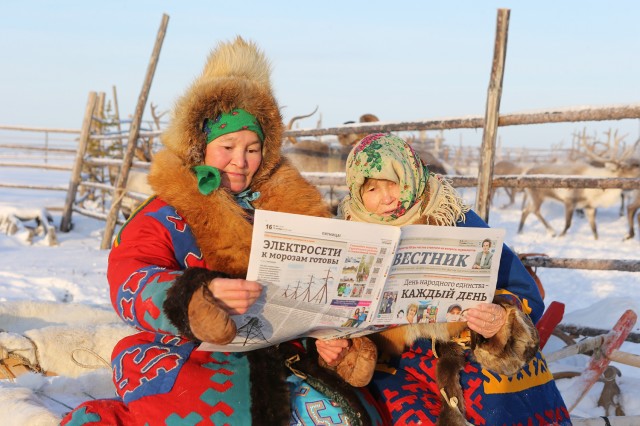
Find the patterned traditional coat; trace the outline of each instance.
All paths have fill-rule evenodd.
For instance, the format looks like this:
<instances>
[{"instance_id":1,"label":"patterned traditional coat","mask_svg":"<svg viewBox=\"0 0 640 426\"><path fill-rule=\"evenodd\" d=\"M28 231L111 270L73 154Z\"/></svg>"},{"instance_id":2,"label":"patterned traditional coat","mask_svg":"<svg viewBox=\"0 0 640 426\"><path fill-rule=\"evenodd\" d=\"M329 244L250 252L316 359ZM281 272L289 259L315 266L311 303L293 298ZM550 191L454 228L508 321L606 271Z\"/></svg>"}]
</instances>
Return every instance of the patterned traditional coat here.
<instances>
[{"instance_id":1,"label":"patterned traditional coat","mask_svg":"<svg viewBox=\"0 0 640 426\"><path fill-rule=\"evenodd\" d=\"M114 305L119 315L129 324L145 331L123 339L114 350L113 364L116 390L122 401L101 401L88 403L75 413L71 424L91 424L90 419L99 417L103 423L124 424L236 424L240 425L263 424L289 424L290 417L302 424L346 424L340 417L343 411L330 406L327 398L291 374L284 366L284 359L299 352L306 360L297 368L328 380L338 394L345 389L345 398L354 397L348 386L326 376L313 360L317 353L308 353L301 345L292 343L281 345L277 350L273 348L244 353L222 353L198 351L196 342L183 337L167 316L163 307L168 298L167 292L173 286L184 284L185 275L190 274L192 280L198 272L207 275L209 270L189 225L177 210L158 198L153 198L144 205L127 224L119 235L109 259L109 277ZM293 406L289 410L290 394L308 395L305 400L293 398ZM371 405L366 392L359 392L363 399L355 404ZM309 345L310 352L315 345Z\"/></svg>"},{"instance_id":2,"label":"patterned traditional coat","mask_svg":"<svg viewBox=\"0 0 640 426\"><path fill-rule=\"evenodd\" d=\"M466 418L472 425L571 425L569 414L546 363L540 352L523 368L517 373L508 377L482 368L471 356L468 349L465 353L466 364L460 375L465 400ZM420 339L405 351L399 359L390 359L380 364L369 387L375 397L382 402L394 425L434 425L440 412L441 403L440 392L436 383L436 367L438 360L434 355L430 340ZM545 308L534 282L514 253L505 244L501 255L496 294L510 299L537 323ZM464 222L460 221L455 226L488 227L473 211L468 211Z\"/></svg>"},{"instance_id":3,"label":"patterned traditional coat","mask_svg":"<svg viewBox=\"0 0 640 426\"><path fill-rule=\"evenodd\" d=\"M237 204L232 194L221 188L207 195L200 193L192 166L203 164L206 141L202 126L203 120L240 107L256 117L264 132L262 162L251 183L250 189L261 194L252 204L255 208L328 217L329 211L316 188L309 184L280 154L283 126L279 108L271 93L267 62L255 46L238 39L233 43L220 45L210 57L202 74L176 105L171 125L161 139L167 148L155 155L148 180L156 194L134 214L120 232L109 256L108 275L112 305L123 320L141 331L120 341L113 351L112 363L118 399L94 401L83 404L64 419L63 424L181 425L186 424L245 425L346 424L345 413L368 424L366 392L356 394L353 388L318 366L315 346L293 342L266 349L242 353L215 353L196 350L198 344L190 330L188 307L192 294L216 277L246 277L252 230L251 215ZM303 359L294 367L319 379L324 395L292 376L283 361L298 353ZM336 409L325 396L330 396L346 410Z\"/></svg>"}]
</instances>

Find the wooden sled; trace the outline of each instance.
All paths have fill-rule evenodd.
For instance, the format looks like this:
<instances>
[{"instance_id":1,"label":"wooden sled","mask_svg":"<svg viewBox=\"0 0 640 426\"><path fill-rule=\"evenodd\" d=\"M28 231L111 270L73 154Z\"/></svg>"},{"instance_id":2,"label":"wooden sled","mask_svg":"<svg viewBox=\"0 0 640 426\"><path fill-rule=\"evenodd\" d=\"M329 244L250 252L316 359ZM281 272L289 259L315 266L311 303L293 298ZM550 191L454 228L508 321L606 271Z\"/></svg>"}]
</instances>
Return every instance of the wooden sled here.
<instances>
[{"instance_id":1,"label":"wooden sled","mask_svg":"<svg viewBox=\"0 0 640 426\"><path fill-rule=\"evenodd\" d=\"M8 353L5 349L0 347L0 352L4 357L0 361L0 379L7 379L13 383L17 377L23 374L30 372L41 374L47 376L56 376L57 374L53 372L45 371L37 364L33 364L27 359L20 356L15 356Z\"/></svg>"},{"instance_id":2,"label":"wooden sled","mask_svg":"<svg viewBox=\"0 0 640 426\"><path fill-rule=\"evenodd\" d=\"M633 366L640 367L640 356L618 350L619 348L633 328L637 320L637 314L631 310L626 310L608 334L585 339L577 344L567 347L546 356L547 362L552 362L572 355L592 353L591 358L586 368L578 377L576 384L580 389L574 401L566 401L569 412L573 410L591 388L599 379L612 361L618 362Z\"/></svg>"},{"instance_id":3,"label":"wooden sled","mask_svg":"<svg viewBox=\"0 0 640 426\"><path fill-rule=\"evenodd\" d=\"M571 417L572 424L582 426L635 426L640 425L640 416L625 416L624 411L620 403L620 390L615 380L621 374L618 369L610 365L611 361L633 366L640 367L640 356L619 350L621 345L632 330L637 320L636 312L627 309L622 315L611 331L605 334L587 338L545 356L547 362L553 362L574 355L582 354L591 356L588 365L582 373L572 372L566 372L554 373L554 378L558 380L564 378L577 378L575 386L580 388L575 397L572 401L565 401L569 413L574 409L598 380L605 383L597 404L603 407L607 416L589 419ZM547 308L555 312L546 313L537 325L539 330L542 347L552 333L566 342L571 342L572 338L556 328L550 332L548 327L557 319L558 306L553 307L553 303ZM609 414L616 414L612 418Z\"/></svg>"},{"instance_id":4,"label":"wooden sled","mask_svg":"<svg viewBox=\"0 0 640 426\"><path fill-rule=\"evenodd\" d=\"M605 416L600 417L584 419L578 418L570 418L574 426L636 426L640 425L640 416L615 416L611 417Z\"/></svg>"},{"instance_id":5,"label":"wooden sled","mask_svg":"<svg viewBox=\"0 0 640 426\"><path fill-rule=\"evenodd\" d=\"M540 350L544 347L552 334L565 342L568 346L545 356L548 363L578 354L591 355L587 368L582 373L572 372L563 372L554 374L555 379L580 377L575 381L581 389L573 401L566 401L569 413L573 410L593 386L596 382L601 381L605 383L597 405L604 407L607 416L589 419L572 417L573 424L583 426L635 426L640 425L640 416L625 416L622 408L619 403L619 394L620 390L615 381L616 376L622 375L618 369L610 365L611 360L640 368L640 356L619 350L622 343L627 339L637 320L637 314L631 310L624 312L611 331L587 338L577 344L570 335L561 330L559 326L564 314L564 304L553 300L549 305L536 325L540 340ZM537 285L540 293L544 300L545 293L543 285L536 272L536 268L525 266ZM530 256L547 256L539 253L526 253L517 255L522 260ZM615 413L613 417L608 416Z\"/></svg>"}]
</instances>

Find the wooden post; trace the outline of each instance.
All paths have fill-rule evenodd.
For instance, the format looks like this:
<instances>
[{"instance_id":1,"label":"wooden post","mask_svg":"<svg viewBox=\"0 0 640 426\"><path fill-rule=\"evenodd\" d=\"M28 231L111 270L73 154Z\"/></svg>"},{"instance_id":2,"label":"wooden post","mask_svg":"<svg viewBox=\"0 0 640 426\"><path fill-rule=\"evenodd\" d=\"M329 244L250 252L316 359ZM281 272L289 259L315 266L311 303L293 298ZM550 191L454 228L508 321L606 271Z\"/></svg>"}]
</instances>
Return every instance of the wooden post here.
<instances>
[{"instance_id":1,"label":"wooden post","mask_svg":"<svg viewBox=\"0 0 640 426\"><path fill-rule=\"evenodd\" d=\"M489 222L489 213L491 189L491 181L493 177L493 172L496 138L499 116L499 109L501 97L507 42L508 26L510 9L498 9L494 54L486 106L481 154L480 158L477 193L475 211L484 221Z\"/></svg>"},{"instance_id":2,"label":"wooden post","mask_svg":"<svg viewBox=\"0 0 640 426\"><path fill-rule=\"evenodd\" d=\"M90 92L85 110L75 161L72 172L61 221L60 228L60 232L67 232L71 230L71 218L73 206L80 181L84 157L90 136L90 130L92 122L93 112L96 104L97 98L96 92Z\"/></svg>"},{"instance_id":3,"label":"wooden post","mask_svg":"<svg viewBox=\"0 0 640 426\"><path fill-rule=\"evenodd\" d=\"M116 88L115 84L112 88L113 95L114 109L114 114L117 125L117 129L119 135L122 133L122 129L119 111L118 101ZM120 155L124 154L123 153L123 141L124 140L120 139L120 144L121 144L119 152Z\"/></svg>"},{"instance_id":4,"label":"wooden post","mask_svg":"<svg viewBox=\"0 0 640 426\"><path fill-rule=\"evenodd\" d=\"M105 126L105 112L106 92L98 92L98 101L96 110L94 112L94 116L100 119L95 122L93 134L101 135L104 134ZM100 182L104 182L104 167L96 168L88 167L89 181ZM104 141L100 139L95 141L90 152L90 156L94 156L104 157L105 155L104 145L105 145ZM89 195L89 200L96 200L96 194L92 190ZM102 192L102 207L104 212L104 206L105 194Z\"/></svg>"},{"instance_id":5,"label":"wooden post","mask_svg":"<svg viewBox=\"0 0 640 426\"><path fill-rule=\"evenodd\" d=\"M98 98L97 111L95 111L95 115L101 120L104 120L105 117L104 113L105 107L106 96L105 92L99 92L98 94ZM100 122L96 122L96 127L99 129L105 126L103 121L98 121ZM99 131L100 134L103 131Z\"/></svg>"},{"instance_id":6,"label":"wooden post","mask_svg":"<svg viewBox=\"0 0 640 426\"><path fill-rule=\"evenodd\" d=\"M112 89L114 108L114 114L117 130L118 135L122 135L122 127L120 118L116 86L113 84ZM113 166L107 166L108 173L110 185L114 185L117 178L117 174L114 170L119 170L119 165L117 169ZM119 146L117 153L119 158L123 156L124 142L123 138L118 138ZM103 196L103 211L105 211L105 204L104 204L106 197ZM113 156L114 151L111 151Z\"/></svg>"},{"instance_id":7,"label":"wooden post","mask_svg":"<svg viewBox=\"0 0 640 426\"><path fill-rule=\"evenodd\" d=\"M106 249L110 248L114 231L123 197L125 193L125 188L129 172L133 159L136 146L140 131L140 125L158 60L163 41L165 36L169 18L170 17L164 13L160 27L158 31L155 44L147 70L146 76L138 101L132 122L130 128L126 152L123 159L123 163L115 185L115 190L113 196L113 201L106 222L105 229L101 245L101 249Z\"/></svg>"}]
</instances>

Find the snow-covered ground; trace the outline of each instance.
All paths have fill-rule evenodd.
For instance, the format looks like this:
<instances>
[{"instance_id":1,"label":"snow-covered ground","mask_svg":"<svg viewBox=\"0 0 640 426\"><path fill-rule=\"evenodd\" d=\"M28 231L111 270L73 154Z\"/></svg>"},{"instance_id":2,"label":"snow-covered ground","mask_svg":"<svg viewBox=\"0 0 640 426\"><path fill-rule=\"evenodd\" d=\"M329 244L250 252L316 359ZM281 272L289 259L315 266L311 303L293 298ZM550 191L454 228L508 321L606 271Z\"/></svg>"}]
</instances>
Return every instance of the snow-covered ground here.
<instances>
[{"instance_id":1,"label":"snow-covered ground","mask_svg":"<svg viewBox=\"0 0 640 426\"><path fill-rule=\"evenodd\" d=\"M37 235L31 244L25 240L25 232L9 236L0 232L0 329L28 335L32 340L45 339L42 327L51 327L52 333L67 324L94 332L100 327L113 330L112 336L125 332L110 308L106 272L108 251L99 250L104 222L74 214L72 232L57 234L59 245L50 247ZM3 425L56 424L62 414L85 399L110 397L115 394L107 368L91 369L103 365L101 358L109 359L109 351L86 344L83 353L74 352L73 358L67 354L68 366L58 366L59 371L69 368L68 376L46 377L34 374L21 375L15 382L0 379L0 418ZM518 252L545 253L553 257L608 259L638 259L640 244L638 239L623 241L626 230L626 220L618 214L619 205L598 211L599 241L593 238L586 219L575 217L567 236L560 238L548 236L538 220L530 216L521 235L516 233L520 215L519 198L514 206L491 209L490 224L507 230L507 244ZM538 268L538 272L546 291L545 302L562 301L566 306L563 323L609 330L625 310L630 309L640 313L640 278L639 273ZM23 211L64 205L65 192L59 191L24 190L0 188L0 217L18 209ZM628 417L640 415L640 368L614 363L622 371L617 381L621 390L621 404ZM30 179L57 184L68 184L68 173L37 170L0 168L0 182L24 182ZM571 414L577 417L596 417L605 415L603 408L596 406L604 383L596 384ZM551 363L553 372L581 371L588 361L588 356L577 355ZM548 202L542 209L554 228L561 230L564 221L562 206ZM560 379L558 385L566 401L576 397L576 379ZM552 337L544 349L547 354L566 346L560 339ZM640 344L625 342L621 350L640 355ZM467 202L474 203L473 190L462 191ZM51 211L56 227L60 224L60 211ZM495 205L500 206L507 199L500 190ZM51 355L40 351L40 363L46 364ZM31 318L15 322L16 317ZM637 324L633 332L640 332Z\"/></svg>"}]
</instances>

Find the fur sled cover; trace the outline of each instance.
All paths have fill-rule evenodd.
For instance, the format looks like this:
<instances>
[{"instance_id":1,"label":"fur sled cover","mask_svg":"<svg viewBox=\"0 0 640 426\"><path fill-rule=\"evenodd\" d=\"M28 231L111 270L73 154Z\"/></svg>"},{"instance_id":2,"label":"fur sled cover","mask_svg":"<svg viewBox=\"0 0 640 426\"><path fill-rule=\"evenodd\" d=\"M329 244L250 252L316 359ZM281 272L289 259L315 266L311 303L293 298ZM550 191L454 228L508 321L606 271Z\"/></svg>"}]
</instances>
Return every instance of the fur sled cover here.
<instances>
[{"instance_id":1,"label":"fur sled cover","mask_svg":"<svg viewBox=\"0 0 640 426\"><path fill-rule=\"evenodd\" d=\"M134 329L122 323L112 310L103 309L80 304L62 304L50 302L17 301L0 303L0 323L3 327L0 331L0 359L13 359L32 370L53 375L62 375L70 377L77 377L98 368L109 369L112 349L120 339L134 333Z\"/></svg>"},{"instance_id":2,"label":"fur sled cover","mask_svg":"<svg viewBox=\"0 0 640 426\"><path fill-rule=\"evenodd\" d=\"M122 322L110 308L91 307L84 304L37 301L8 301L0 304L0 359L10 362L15 362L24 367L8 373L18 377L9 379L0 372L0 379L6 380L0 392L0 411L3 425L12 426L32 425L51 426L59 425L62 417L69 409L91 398L111 398L115 391L111 376L112 372L108 363L114 346L120 339L137 331Z\"/></svg>"}]
</instances>

